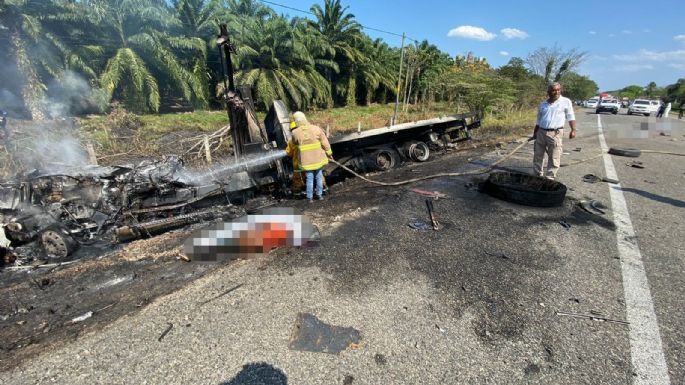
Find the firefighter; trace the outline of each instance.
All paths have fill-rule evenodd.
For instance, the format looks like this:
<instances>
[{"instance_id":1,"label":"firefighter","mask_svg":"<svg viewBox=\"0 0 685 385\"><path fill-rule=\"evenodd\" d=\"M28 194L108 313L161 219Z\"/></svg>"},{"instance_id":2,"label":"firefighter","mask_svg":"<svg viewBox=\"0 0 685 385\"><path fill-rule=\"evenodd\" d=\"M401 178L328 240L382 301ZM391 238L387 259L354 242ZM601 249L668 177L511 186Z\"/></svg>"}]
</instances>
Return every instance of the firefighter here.
<instances>
[{"instance_id":1,"label":"firefighter","mask_svg":"<svg viewBox=\"0 0 685 385\"><path fill-rule=\"evenodd\" d=\"M328 159L332 157L331 147L325 134L321 128L308 122L304 113L298 111L293 114L293 120L296 126L292 131L291 139L286 149L287 154L293 158L293 166L295 170L294 177L294 186L297 174L305 173L306 196L310 204L315 197L318 201L323 199L323 176L322 169L328 163Z\"/></svg>"}]
</instances>

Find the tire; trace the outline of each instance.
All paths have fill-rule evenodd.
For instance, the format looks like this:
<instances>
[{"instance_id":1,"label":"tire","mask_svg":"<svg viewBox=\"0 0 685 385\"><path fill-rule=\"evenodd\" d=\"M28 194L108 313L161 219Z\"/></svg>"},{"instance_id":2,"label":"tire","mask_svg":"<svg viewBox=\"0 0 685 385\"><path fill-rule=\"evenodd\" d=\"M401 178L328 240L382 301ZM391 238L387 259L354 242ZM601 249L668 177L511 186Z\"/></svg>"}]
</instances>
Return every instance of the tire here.
<instances>
[{"instance_id":1,"label":"tire","mask_svg":"<svg viewBox=\"0 0 685 385\"><path fill-rule=\"evenodd\" d=\"M377 171L386 171L395 167L400 163L399 154L395 150L391 149L381 149L372 153L369 158L371 168Z\"/></svg>"},{"instance_id":2,"label":"tire","mask_svg":"<svg viewBox=\"0 0 685 385\"><path fill-rule=\"evenodd\" d=\"M550 207L561 206L564 201L567 188L564 184L541 177L525 174L513 172L498 172L491 174L483 185L481 190L489 195L506 201L523 205L538 207Z\"/></svg>"},{"instance_id":3,"label":"tire","mask_svg":"<svg viewBox=\"0 0 685 385\"><path fill-rule=\"evenodd\" d=\"M643 115L647 117L648 117L652 114L648 113L646 114Z\"/></svg>"},{"instance_id":4,"label":"tire","mask_svg":"<svg viewBox=\"0 0 685 385\"><path fill-rule=\"evenodd\" d=\"M64 260L76 250L79 244L64 230L57 226L50 226L50 227L42 231L40 237L40 243L48 259L58 262Z\"/></svg>"},{"instance_id":5,"label":"tire","mask_svg":"<svg viewBox=\"0 0 685 385\"><path fill-rule=\"evenodd\" d=\"M618 111L613 111L612 114L617 115L618 113Z\"/></svg>"},{"instance_id":6,"label":"tire","mask_svg":"<svg viewBox=\"0 0 685 385\"><path fill-rule=\"evenodd\" d=\"M639 157L641 154L641 150L633 148L613 147L609 149L608 153L613 155L629 157Z\"/></svg>"},{"instance_id":7,"label":"tire","mask_svg":"<svg viewBox=\"0 0 685 385\"><path fill-rule=\"evenodd\" d=\"M427 144L423 142L419 141L411 141L406 143L402 147L402 149L407 158L413 161L418 162L424 162L428 160L430 156L430 150Z\"/></svg>"},{"instance_id":8,"label":"tire","mask_svg":"<svg viewBox=\"0 0 685 385\"><path fill-rule=\"evenodd\" d=\"M628 110L627 115L632 115L632 113L633 112L629 111Z\"/></svg>"}]
</instances>

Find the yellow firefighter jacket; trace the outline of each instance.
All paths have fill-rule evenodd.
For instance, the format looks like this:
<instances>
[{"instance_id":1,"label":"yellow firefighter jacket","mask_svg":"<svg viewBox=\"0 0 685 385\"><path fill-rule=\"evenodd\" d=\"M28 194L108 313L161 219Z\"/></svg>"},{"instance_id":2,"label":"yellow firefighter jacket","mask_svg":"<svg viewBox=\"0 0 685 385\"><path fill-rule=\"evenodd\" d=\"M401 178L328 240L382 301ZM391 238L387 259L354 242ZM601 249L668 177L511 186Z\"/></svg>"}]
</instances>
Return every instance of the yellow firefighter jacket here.
<instances>
[{"instance_id":1,"label":"yellow firefighter jacket","mask_svg":"<svg viewBox=\"0 0 685 385\"><path fill-rule=\"evenodd\" d=\"M327 155L332 156L331 147L325 134L321 128L315 125L310 124L306 124L296 128L291 132L292 137L286 149L287 154L293 158L297 157L295 164L298 164L299 170L308 171L317 170L325 166L328 162Z\"/></svg>"}]
</instances>

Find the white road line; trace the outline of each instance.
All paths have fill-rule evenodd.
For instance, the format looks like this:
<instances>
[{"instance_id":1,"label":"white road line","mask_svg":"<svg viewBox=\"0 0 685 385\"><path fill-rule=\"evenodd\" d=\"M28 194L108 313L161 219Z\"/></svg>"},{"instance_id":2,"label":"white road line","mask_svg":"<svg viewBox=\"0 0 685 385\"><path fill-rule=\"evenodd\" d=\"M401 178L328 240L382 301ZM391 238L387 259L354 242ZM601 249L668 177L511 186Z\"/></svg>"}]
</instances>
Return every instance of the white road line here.
<instances>
[{"instance_id":1,"label":"white road line","mask_svg":"<svg viewBox=\"0 0 685 385\"><path fill-rule=\"evenodd\" d=\"M608 184L610 189L610 195L616 228L619 257L620 257L627 317L629 324L629 334L632 364L635 372L634 384L655 385L670 384L669 376L651 293L641 254L639 249L623 192L620 184ZM599 114L597 120L600 144L607 178L618 179L614 165L608 151Z\"/></svg>"}]
</instances>

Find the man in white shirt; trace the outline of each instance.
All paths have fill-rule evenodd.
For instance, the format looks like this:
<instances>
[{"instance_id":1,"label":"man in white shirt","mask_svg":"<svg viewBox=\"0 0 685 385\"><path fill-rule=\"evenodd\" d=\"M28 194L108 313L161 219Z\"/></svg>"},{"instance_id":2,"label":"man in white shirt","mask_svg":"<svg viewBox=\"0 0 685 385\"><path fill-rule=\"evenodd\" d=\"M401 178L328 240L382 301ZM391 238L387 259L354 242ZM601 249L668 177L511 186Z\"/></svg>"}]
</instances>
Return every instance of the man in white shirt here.
<instances>
[{"instance_id":1,"label":"man in white shirt","mask_svg":"<svg viewBox=\"0 0 685 385\"><path fill-rule=\"evenodd\" d=\"M535 140L533 166L535 175L544 176L550 179L555 179L560 163L562 151L562 141L565 122L568 121L571 129L569 139L575 138L576 134L576 129L575 118L572 103L568 98L561 96L561 85L558 83L554 83L548 86L548 99L542 102L539 107L536 124L533 136ZM547 156L547 167L546 172L543 172L543 162L546 154Z\"/></svg>"}]
</instances>

